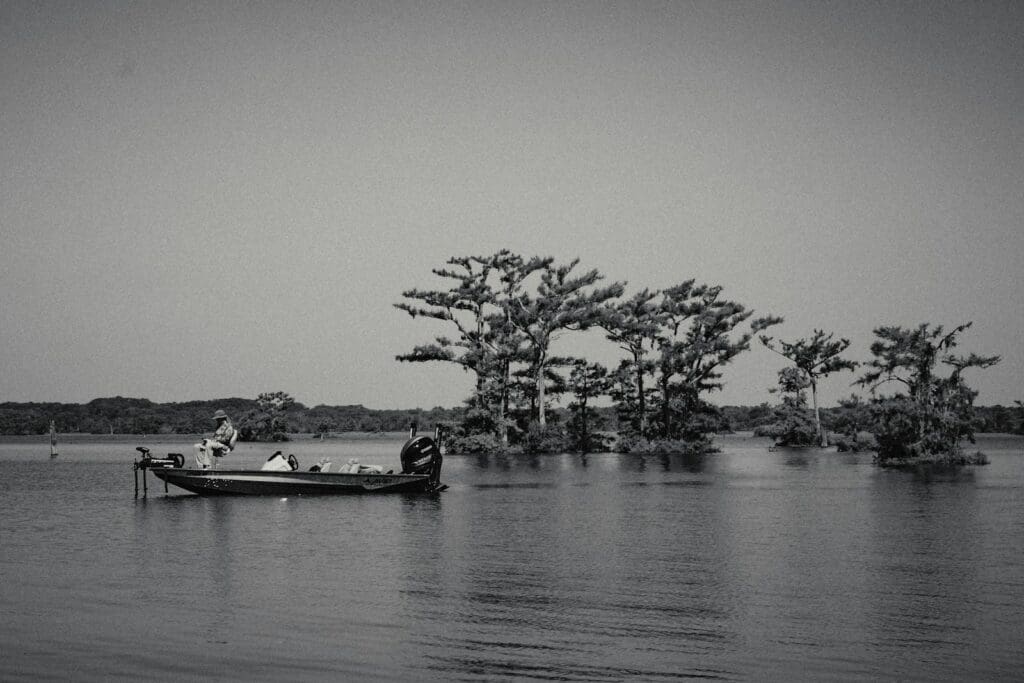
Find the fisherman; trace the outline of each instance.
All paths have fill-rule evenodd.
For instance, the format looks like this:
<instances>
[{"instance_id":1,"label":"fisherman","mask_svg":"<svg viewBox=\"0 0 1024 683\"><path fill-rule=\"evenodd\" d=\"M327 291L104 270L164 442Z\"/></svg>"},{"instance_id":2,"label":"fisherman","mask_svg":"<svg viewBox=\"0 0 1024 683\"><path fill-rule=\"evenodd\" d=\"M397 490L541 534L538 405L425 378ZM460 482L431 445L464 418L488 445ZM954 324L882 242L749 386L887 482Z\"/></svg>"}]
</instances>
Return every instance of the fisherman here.
<instances>
[{"instance_id":1,"label":"fisherman","mask_svg":"<svg viewBox=\"0 0 1024 683\"><path fill-rule=\"evenodd\" d=\"M217 427L211 438L205 438L199 443L195 444L197 465L202 469L215 468L216 458L222 457L232 450L237 440L238 434L224 410L217 410L212 419L217 422Z\"/></svg>"}]
</instances>

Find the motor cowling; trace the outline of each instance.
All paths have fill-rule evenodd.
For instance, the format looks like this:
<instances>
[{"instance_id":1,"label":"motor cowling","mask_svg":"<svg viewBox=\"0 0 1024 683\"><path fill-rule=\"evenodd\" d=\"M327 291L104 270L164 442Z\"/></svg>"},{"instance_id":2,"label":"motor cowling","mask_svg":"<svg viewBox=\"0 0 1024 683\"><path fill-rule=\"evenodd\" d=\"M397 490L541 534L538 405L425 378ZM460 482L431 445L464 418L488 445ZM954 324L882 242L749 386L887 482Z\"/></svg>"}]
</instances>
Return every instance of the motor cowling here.
<instances>
[{"instance_id":1,"label":"motor cowling","mask_svg":"<svg viewBox=\"0 0 1024 683\"><path fill-rule=\"evenodd\" d=\"M442 457L437 443L430 437L423 435L410 438L402 448L400 456L403 474L439 474Z\"/></svg>"}]
</instances>

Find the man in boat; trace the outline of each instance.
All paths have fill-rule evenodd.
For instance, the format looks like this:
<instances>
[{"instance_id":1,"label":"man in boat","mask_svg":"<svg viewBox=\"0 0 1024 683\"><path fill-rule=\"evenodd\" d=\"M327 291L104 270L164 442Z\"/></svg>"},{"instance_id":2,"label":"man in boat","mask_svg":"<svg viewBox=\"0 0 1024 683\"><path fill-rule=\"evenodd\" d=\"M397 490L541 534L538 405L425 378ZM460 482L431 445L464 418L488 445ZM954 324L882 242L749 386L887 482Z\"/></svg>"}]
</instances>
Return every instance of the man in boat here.
<instances>
[{"instance_id":1,"label":"man in boat","mask_svg":"<svg viewBox=\"0 0 1024 683\"><path fill-rule=\"evenodd\" d=\"M206 438L195 445L197 465L202 469L215 468L216 458L222 457L233 449L238 437L238 432L234 428L226 413L222 410L217 410L212 419L217 422L217 427L212 437Z\"/></svg>"}]
</instances>

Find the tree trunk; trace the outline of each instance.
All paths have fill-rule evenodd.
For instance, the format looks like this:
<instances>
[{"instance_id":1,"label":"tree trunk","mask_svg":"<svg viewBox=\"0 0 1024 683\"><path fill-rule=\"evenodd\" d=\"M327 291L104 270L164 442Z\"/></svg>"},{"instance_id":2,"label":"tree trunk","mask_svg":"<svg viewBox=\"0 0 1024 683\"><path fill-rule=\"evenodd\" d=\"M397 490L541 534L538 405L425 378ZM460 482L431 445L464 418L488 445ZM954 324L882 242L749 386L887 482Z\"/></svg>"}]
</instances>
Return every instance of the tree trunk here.
<instances>
[{"instance_id":1,"label":"tree trunk","mask_svg":"<svg viewBox=\"0 0 1024 683\"><path fill-rule=\"evenodd\" d=\"M671 432L670 425L671 417L669 401L669 393L670 391L668 379L666 378L661 381L662 401L662 427L663 437L667 439L671 438Z\"/></svg>"},{"instance_id":2,"label":"tree trunk","mask_svg":"<svg viewBox=\"0 0 1024 683\"><path fill-rule=\"evenodd\" d=\"M587 421L587 401L585 397L580 401L581 429L582 434L581 437L581 450L584 454L588 452L589 439Z\"/></svg>"},{"instance_id":3,"label":"tree trunk","mask_svg":"<svg viewBox=\"0 0 1024 683\"><path fill-rule=\"evenodd\" d=\"M546 426L545 403L545 385L544 368L542 364L538 369L536 381L538 407L538 423L542 428Z\"/></svg>"},{"instance_id":4,"label":"tree trunk","mask_svg":"<svg viewBox=\"0 0 1024 683\"><path fill-rule=\"evenodd\" d=\"M503 367L502 392L499 403L499 423L498 427L499 433L499 440L502 446L508 446L508 431L506 421L507 414L508 416L510 364L508 361L503 361Z\"/></svg>"},{"instance_id":5,"label":"tree trunk","mask_svg":"<svg viewBox=\"0 0 1024 683\"><path fill-rule=\"evenodd\" d=\"M918 430L918 438L919 444L923 444L925 440L926 430L932 414L932 407L931 392L932 388L931 373L930 367L934 362L934 356L929 361L929 365L921 371L921 378L918 384L919 419Z\"/></svg>"},{"instance_id":6,"label":"tree trunk","mask_svg":"<svg viewBox=\"0 0 1024 683\"><path fill-rule=\"evenodd\" d=\"M815 378L811 378L810 383L812 395L812 399L815 419L819 442L819 445L823 448L828 447L827 438L821 423L820 414L818 403L816 382Z\"/></svg>"},{"instance_id":7,"label":"tree trunk","mask_svg":"<svg viewBox=\"0 0 1024 683\"><path fill-rule=\"evenodd\" d=\"M643 371L639 354L634 354L635 363L637 375L637 387L638 425L640 436L646 436L647 429L646 422L646 413L645 396L643 378Z\"/></svg>"},{"instance_id":8,"label":"tree trunk","mask_svg":"<svg viewBox=\"0 0 1024 683\"><path fill-rule=\"evenodd\" d=\"M505 406L503 401L499 401L498 416L498 435L499 441L503 446L507 446L508 442L507 427L505 417Z\"/></svg>"}]
</instances>

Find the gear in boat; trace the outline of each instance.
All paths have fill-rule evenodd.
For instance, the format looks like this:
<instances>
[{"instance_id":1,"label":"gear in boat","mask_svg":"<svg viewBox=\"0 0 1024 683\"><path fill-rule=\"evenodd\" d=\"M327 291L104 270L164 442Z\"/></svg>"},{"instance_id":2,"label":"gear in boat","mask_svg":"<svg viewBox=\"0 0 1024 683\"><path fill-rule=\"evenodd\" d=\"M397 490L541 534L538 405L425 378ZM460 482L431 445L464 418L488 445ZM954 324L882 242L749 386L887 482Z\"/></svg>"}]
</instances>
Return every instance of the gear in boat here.
<instances>
[{"instance_id":1,"label":"gear in boat","mask_svg":"<svg viewBox=\"0 0 1024 683\"><path fill-rule=\"evenodd\" d=\"M443 460L438 429L432 437L416 435L414 427L400 452L401 473L377 471L351 462L332 473L324 460L305 471L301 471L297 458L292 454L286 459L277 451L260 470L184 469L184 455L172 452L165 457L152 456L147 447L136 447L142 457L134 462L136 498L139 492L139 472L142 476L144 495L148 494L147 471L164 482L165 493L170 484L200 495L328 495L397 492L440 492L448 487L440 483L440 473Z\"/></svg>"}]
</instances>

